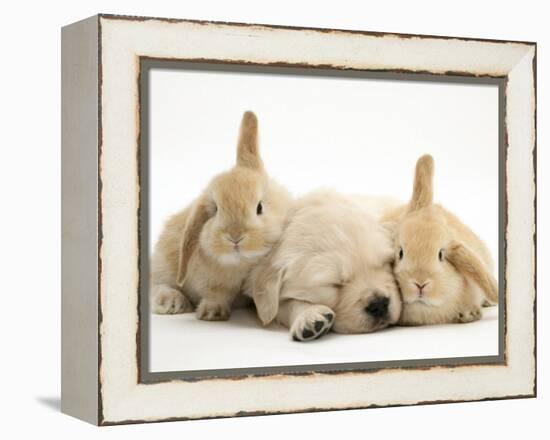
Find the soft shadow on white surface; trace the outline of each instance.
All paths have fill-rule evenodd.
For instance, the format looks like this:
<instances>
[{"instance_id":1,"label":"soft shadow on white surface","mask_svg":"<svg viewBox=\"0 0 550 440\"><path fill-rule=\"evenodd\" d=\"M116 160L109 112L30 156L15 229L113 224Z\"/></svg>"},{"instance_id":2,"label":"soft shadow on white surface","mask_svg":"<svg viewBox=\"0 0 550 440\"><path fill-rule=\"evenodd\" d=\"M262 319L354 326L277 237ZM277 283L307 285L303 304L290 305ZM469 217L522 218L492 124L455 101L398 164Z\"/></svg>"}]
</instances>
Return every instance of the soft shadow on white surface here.
<instances>
[{"instance_id":1,"label":"soft shadow on white surface","mask_svg":"<svg viewBox=\"0 0 550 440\"><path fill-rule=\"evenodd\" d=\"M253 309L234 310L229 322L208 322L196 320L194 314L166 315L150 315L150 362L151 372L255 367L381 361L415 359L461 357L498 355L498 307L483 309L483 319L475 323L412 327L394 327L370 334L356 335L343 335L331 333L316 341L305 343L291 341L287 329L277 325L262 328Z\"/></svg>"},{"instance_id":2,"label":"soft shadow on white surface","mask_svg":"<svg viewBox=\"0 0 550 440\"><path fill-rule=\"evenodd\" d=\"M57 412L61 412L61 399L58 395L54 397L37 397L36 400L39 403L50 410Z\"/></svg>"}]
</instances>

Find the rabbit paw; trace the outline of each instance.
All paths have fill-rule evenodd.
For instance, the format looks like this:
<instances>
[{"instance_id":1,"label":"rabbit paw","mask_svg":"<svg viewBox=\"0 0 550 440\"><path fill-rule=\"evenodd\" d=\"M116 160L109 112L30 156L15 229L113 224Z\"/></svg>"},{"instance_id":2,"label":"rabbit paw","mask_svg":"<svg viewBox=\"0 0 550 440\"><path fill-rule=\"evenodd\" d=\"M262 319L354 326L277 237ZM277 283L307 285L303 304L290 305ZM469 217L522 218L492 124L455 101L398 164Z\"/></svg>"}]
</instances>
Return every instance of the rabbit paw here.
<instances>
[{"instance_id":1,"label":"rabbit paw","mask_svg":"<svg viewBox=\"0 0 550 440\"><path fill-rule=\"evenodd\" d=\"M189 312L193 311L193 307L189 300L178 290L166 285L154 286L151 308L153 313L158 314L176 314Z\"/></svg>"},{"instance_id":2,"label":"rabbit paw","mask_svg":"<svg viewBox=\"0 0 550 440\"><path fill-rule=\"evenodd\" d=\"M473 322L478 320L482 318L482 313L480 308L476 308L474 309L457 313L456 322L462 323L466 323Z\"/></svg>"},{"instance_id":3,"label":"rabbit paw","mask_svg":"<svg viewBox=\"0 0 550 440\"><path fill-rule=\"evenodd\" d=\"M291 327L290 331L293 340L302 342L314 340L319 338L331 330L334 320L334 312L328 307L321 305L313 305L302 312L295 320Z\"/></svg>"},{"instance_id":4,"label":"rabbit paw","mask_svg":"<svg viewBox=\"0 0 550 440\"><path fill-rule=\"evenodd\" d=\"M207 300L203 299L199 304L196 311L196 315L197 319L201 320L212 321L221 321L228 320L230 316L231 310L230 305L224 303L220 303Z\"/></svg>"}]
</instances>

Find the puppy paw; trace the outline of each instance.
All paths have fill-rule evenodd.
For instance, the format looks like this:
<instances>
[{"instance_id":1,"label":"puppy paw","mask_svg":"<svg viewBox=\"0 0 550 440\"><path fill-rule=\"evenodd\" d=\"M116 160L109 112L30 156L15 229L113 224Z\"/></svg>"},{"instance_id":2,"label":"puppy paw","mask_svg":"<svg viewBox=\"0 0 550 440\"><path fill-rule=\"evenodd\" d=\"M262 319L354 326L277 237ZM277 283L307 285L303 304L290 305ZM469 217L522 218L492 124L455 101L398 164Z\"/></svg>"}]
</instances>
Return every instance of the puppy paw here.
<instances>
[{"instance_id":1,"label":"puppy paw","mask_svg":"<svg viewBox=\"0 0 550 440\"><path fill-rule=\"evenodd\" d=\"M333 325L335 313L330 308L320 305L313 305L302 312L295 320L291 327L290 331L293 340L305 342L317 339L329 332Z\"/></svg>"},{"instance_id":2,"label":"puppy paw","mask_svg":"<svg viewBox=\"0 0 550 440\"><path fill-rule=\"evenodd\" d=\"M474 309L457 313L456 322L461 323L466 323L473 322L478 320L482 318L482 313L480 308L476 308Z\"/></svg>"},{"instance_id":3,"label":"puppy paw","mask_svg":"<svg viewBox=\"0 0 550 440\"><path fill-rule=\"evenodd\" d=\"M219 303L210 301L203 299L199 304L196 311L196 315L197 319L201 320L210 321L221 321L228 320L230 316L231 310L229 305L224 303Z\"/></svg>"},{"instance_id":4,"label":"puppy paw","mask_svg":"<svg viewBox=\"0 0 550 440\"><path fill-rule=\"evenodd\" d=\"M160 285L154 287L151 304L151 309L154 314L175 314L191 312L193 311L193 307L189 300L178 290L169 286Z\"/></svg>"}]
</instances>

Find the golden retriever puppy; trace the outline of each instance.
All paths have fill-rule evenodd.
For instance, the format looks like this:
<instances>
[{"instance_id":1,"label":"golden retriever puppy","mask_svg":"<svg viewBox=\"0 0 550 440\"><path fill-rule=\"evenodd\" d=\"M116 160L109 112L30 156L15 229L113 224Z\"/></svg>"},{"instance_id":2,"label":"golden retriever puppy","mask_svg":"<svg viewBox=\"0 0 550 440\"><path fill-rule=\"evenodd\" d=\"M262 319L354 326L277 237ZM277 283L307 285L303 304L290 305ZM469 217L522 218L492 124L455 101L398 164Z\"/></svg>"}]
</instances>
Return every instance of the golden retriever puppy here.
<instances>
[{"instance_id":1,"label":"golden retriever puppy","mask_svg":"<svg viewBox=\"0 0 550 440\"><path fill-rule=\"evenodd\" d=\"M401 311L401 300L392 271L393 252L390 232L374 219L358 200L330 191L317 191L297 201L289 218L289 222L278 244L262 261L253 268L245 286L245 293L253 298L260 319L265 325L275 320L289 329L293 339L299 341L309 341L317 339L332 329L338 333L366 333L381 329L398 321Z\"/></svg>"}]
</instances>

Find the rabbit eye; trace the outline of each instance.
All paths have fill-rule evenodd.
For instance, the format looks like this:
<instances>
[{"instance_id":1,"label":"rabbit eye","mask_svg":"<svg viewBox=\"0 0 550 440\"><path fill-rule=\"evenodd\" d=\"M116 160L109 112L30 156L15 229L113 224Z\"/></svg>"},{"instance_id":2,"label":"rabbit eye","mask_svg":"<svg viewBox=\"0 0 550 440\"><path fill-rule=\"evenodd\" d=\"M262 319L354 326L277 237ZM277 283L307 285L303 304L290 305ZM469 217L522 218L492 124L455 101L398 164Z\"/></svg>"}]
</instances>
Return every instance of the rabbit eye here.
<instances>
[{"instance_id":1,"label":"rabbit eye","mask_svg":"<svg viewBox=\"0 0 550 440\"><path fill-rule=\"evenodd\" d=\"M402 261L404 254L402 247L400 247L398 255L400 261L401 259Z\"/></svg>"},{"instance_id":2,"label":"rabbit eye","mask_svg":"<svg viewBox=\"0 0 550 440\"><path fill-rule=\"evenodd\" d=\"M261 201L260 201L257 206L257 215L262 215L263 213L263 206Z\"/></svg>"},{"instance_id":3,"label":"rabbit eye","mask_svg":"<svg viewBox=\"0 0 550 440\"><path fill-rule=\"evenodd\" d=\"M443 249L441 249L440 251L439 249L438 257L440 261L443 261Z\"/></svg>"}]
</instances>

